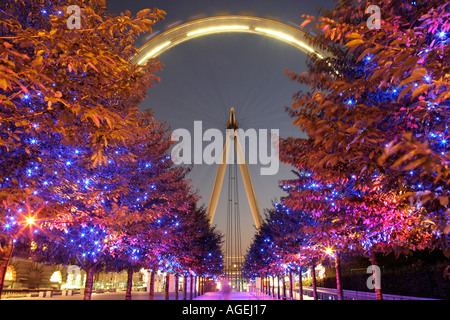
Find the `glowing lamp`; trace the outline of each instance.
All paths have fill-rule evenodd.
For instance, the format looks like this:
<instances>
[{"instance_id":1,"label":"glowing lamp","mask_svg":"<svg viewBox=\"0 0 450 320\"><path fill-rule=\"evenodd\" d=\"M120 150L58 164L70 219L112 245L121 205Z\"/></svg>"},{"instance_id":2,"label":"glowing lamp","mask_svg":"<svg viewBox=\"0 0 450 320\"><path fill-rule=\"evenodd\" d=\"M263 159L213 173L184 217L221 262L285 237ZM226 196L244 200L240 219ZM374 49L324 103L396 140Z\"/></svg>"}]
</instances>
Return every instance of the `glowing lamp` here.
<instances>
[{"instance_id":1,"label":"glowing lamp","mask_svg":"<svg viewBox=\"0 0 450 320\"><path fill-rule=\"evenodd\" d=\"M33 217L28 217L26 220L26 225L31 226L29 225L34 225L35 223L35 218Z\"/></svg>"}]
</instances>

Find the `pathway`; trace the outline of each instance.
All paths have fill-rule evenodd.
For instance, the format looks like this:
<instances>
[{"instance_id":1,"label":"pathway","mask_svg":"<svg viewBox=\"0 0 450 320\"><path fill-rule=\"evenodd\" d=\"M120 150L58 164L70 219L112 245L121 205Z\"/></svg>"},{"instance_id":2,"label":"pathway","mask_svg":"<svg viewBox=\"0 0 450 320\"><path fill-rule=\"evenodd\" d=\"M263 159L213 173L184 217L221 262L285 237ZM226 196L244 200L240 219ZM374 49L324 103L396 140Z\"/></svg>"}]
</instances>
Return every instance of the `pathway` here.
<instances>
[{"instance_id":1,"label":"pathway","mask_svg":"<svg viewBox=\"0 0 450 320\"><path fill-rule=\"evenodd\" d=\"M221 292L208 292L194 299L197 300L258 300L255 296L250 293L246 292L234 292L227 294L225 294Z\"/></svg>"}]
</instances>

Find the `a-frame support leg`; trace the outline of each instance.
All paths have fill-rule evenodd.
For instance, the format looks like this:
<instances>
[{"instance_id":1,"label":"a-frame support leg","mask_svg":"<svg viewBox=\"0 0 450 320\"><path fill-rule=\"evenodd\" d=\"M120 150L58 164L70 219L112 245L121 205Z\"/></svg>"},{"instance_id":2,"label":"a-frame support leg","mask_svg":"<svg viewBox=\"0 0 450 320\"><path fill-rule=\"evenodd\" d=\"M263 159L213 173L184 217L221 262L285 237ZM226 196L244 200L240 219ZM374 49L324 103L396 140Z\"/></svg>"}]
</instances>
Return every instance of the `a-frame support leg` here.
<instances>
[{"instance_id":1,"label":"a-frame support leg","mask_svg":"<svg viewBox=\"0 0 450 320\"><path fill-rule=\"evenodd\" d=\"M222 154L222 163L218 165L218 167L207 210L207 218L211 225L214 218L221 190L226 169L226 166L230 148L230 141L232 138L237 152L237 160L239 164L250 208L252 213L256 228L259 230L262 224L262 220L254 189L247 164L246 162L241 144L237 136L233 133L228 135Z\"/></svg>"}]
</instances>

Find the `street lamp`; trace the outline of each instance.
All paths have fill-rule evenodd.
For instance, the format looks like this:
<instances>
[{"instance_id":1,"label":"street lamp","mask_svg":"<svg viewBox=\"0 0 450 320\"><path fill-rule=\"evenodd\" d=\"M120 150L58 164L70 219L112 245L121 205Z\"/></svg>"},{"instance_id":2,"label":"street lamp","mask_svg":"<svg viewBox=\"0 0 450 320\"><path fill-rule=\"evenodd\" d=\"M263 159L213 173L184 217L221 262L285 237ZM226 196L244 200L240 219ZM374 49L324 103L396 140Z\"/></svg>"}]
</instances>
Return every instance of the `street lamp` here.
<instances>
[{"instance_id":1,"label":"street lamp","mask_svg":"<svg viewBox=\"0 0 450 320\"><path fill-rule=\"evenodd\" d=\"M343 298L343 290L341 284L340 266L340 262L338 257L335 253L332 247L327 247L325 250L326 255L328 255L334 259L335 261L336 278L336 282L337 294L338 300L342 300Z\"/></svg>"},{"instance_id":2,"label":"street lamp","mask_svg":"<svg viewBox=\"0 0 450 320\"><path fill-rule=\"evenodd\" d=\"M325 250L325 253L330 256L334 258L335 257L334 252L334 251L331 247L327 247Z\"/></svg>"},{"instance_id":3,"label":"street lamp","mask_svg":"<svg viewBox=\"0 0 450 320\"><path fill-rule=\"evenodd\" d=\"M26 221L26 225L29 226L31 226L35 224L35 218L31 216L30 216L24 221Z\"/></svg>"}]
</instances>

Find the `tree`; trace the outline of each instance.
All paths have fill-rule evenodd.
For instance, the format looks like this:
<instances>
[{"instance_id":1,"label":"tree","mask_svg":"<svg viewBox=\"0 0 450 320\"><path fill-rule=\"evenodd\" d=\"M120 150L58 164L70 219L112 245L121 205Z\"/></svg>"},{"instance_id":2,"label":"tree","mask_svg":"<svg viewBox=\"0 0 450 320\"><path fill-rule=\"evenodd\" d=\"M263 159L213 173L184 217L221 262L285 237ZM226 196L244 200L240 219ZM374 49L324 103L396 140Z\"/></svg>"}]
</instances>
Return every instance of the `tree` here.
<instances>
[{"instance_id":1,"label":"tree","mask_svg":"<svg viewBox=\"0 0 450 320\"><path fill-rule=\"evenodd\" d=\"M345 183L355 177L355 188L364 191L376 189L378 194L395 198L399 206L410 205L423 227L426 231L431 223L436 234L447 248L448 203L446 199L448 192L448 162L446 148L448 133L445 120L448 116L448 76L448 44L446 40L448 29L448 4L437 1L376 1L383 13L383 21L381 31L367 29L365 9L368 5L366 1L357 5L344 1L318 19L307 15L304 25L316 19L313 29L320 33L317 41L322 45L326 43L333 54L333 58L311 61L309 72L301 75L289 73L294 80L310 86L311 91L297 95L290 111L300 129L306 131L308 139L303 141L285 140L285 161L308 167L323 182ZM299 152L291 152L293 147Z\"/></svg>"},{"instance_id":2,"label":"tree","mask_svg":"<svg viewBox=\"0 0 450 320\"><path fill-rule=\"evenodd\" d=\"M315 179L313 174L306 172L297 172L298 179L283 182L282 188L289 193L284 199L285 206L293 211L298 210L309 213L309 217L302 220L299 232L306 233L314 244L314 249L320 251L323 258L325 253L333 259L335 263L337 286L338 292L342 298L342 288L340 284L340 256L348 251L368 256L371 260L373 265L377 265L376 256L378 252L388 253L392 252L401 253L433 246L435 237L430 229L426 233L423 227L416 227L409 207L399 207L392 199L381 198L374 192L361 192L354 188L355 181L351 180L345 184L338 185L329 183L325 184ZM378 285L376 289L377 296L381 299L381 289Z\"/></svg>"},{"instance_id":3,"label":"tree","mask_svg":"<svg viewBox=\"0 0 450 320\"><path fill-rule=\"evenodd\" d=\"M115 236L110 234L105 228L91 222L85 223L67 223L64 230L56 229L52 229L52 232L40 232L35 237L35 241L40 244L32 253L36 260L45 262L54 261L65 264L79 263L82 269L86 270L86 279L84 295L84 300L90 300L92 293L94 274L98 271L102 269L104 261L109 254L109 250L110 246L114 241Z\"/></svg>"},{"instance_id":4,"label":"tree","mask_svg":"<svg viewBox=\"0 0 450 320\"><path fill-rule=\"evenodd\" d=\"M223 236L211 225L206 217L206 209L197 205L194 200L191 204L190 211L180 217L180 227L178 230L178 234L174 236L175 240L173 250L178 253L181 267L180 272L185 276L185 281L190 274L192 283L193 276L208 277L215 277L223 273L223 258L222 247Z\"/></svg>"},{"instance_id":5,"label":"tree","mask_svg":"<svg viewBox=\"0 0 450 320\"><path fill-rule=\"evenodd\" d=\"M307 16L304 25L316 20L313 29L319 33L317 43L328 48L333 54L332 58L310 61L309 72L299 75L289 72L292 79L310 86L310 91L297 94L289 111L294 118L294 124L307 133L307 139L285 139L282 143L282 160L310 173L323 184L351 186L351 194L345 192L345 205L342 209L355 219L377 227L376 232L366 237L380 236L384 231L392 235L397 233L396 239L390 238L388 247L402 247L416 249L429 245L448 249L448 211L446 198L448 193L447 165L446 140L448 133L444 119L448 118L447 67L444 62L448 56L446 9L448 5L438 1L376 1L383 13L383 22L381 30L369 30L366 23L365 10L367 2L358 5L342 0L333 11L326 12L318 18ZM411 139L419 141L414 149L410 143ZM436 241L429 241L430 229ZM363 232L363 225L354 228ZM431 127L431 121L436 123L436 127ZM430 151L424 152L425 145Z\"/></svg>"},{"instance_id":6,"label":"tree","mask_svg":"<svg viewBox=\"0 0 450 320\"><path fill-rule=\"evenodd\" d=\"M265 220L258 234L256 234L246 255L243 269L246 276L250 278L269 276L275 277L284 276L286 272L293 270L297 270L303 266L309 267L314 273L315 266L324 256L325 246L318 243L311 228L316 222L311 214L297 208L292 208L288 207L287 197L283 197L279 202L274 202L274 207L267 211ZM315 299L317 299L315 278L313 276L313 290ZM301 285L301 270L300 272L300 287ZM302 300L302 291L300 295Z\"/></svg>"},{"instance_id":7,"label":"tree","mask_svg":"<svg viewBox=\"0 0 450 320\"><path fill-rule=\"evenodd\" d=\"M260 232L256 233L254 236L249 249L246 253L244 263L242 267L242 271L245 276L250 279L253 279L258 276L264 276L269 274L270 262L273 257L268 251L269 244L268 244L271 240L270 228L268 224L264 221L260 229Z\"/></svg>"},{"instance_id":8,"label":"tree","mask_svg":"<svg viewBox=\"0 0 450 320\"><path fill-rule=\"evenodd\" d=\"M44 260L49 263L55 262L68 263L67 256L85 256L84 246L66 246L67 239L64 234L68 228L77 229L78 233L85 234L83 227L87 222L103 227L115 240L109 242L104 255L95 255L96 259L83 263L79 258L82 268L86 270L88 276L85 291L85 299L91 299L93 269L106 264L109 270L127 269L131 280L133 271L145 265L147 252L152 252L151 247L155 245L162 246L158 249L159 259L170 240L163 232L176 227L168 223L161 223L162 219L173 220L175 215L188 210L190 197L188 181L184 179L188 168L173 165L168 154L171 143L167 134L167 129L153 119L150 112L146 112L141 115L138 131L146 131L125 144L107 148L105 154L117 154L117 160L110 157L107 165L101 165L94 169L83 171L84 166L80 166L74 154L82 154L84 149L77 152L61 152L62 156L67 154L65 170L61 170L59 179L63 185L58 185L54 193L59 199L70 203L72 209L60 214L59 217L45 223L42 229L52 239L52 243L36 241L38 246L53 247L52 252L58 252L53 260L48 254ZM132 155L137 158L133 161L122 161L120 155L123 153ZM131 299L131 281L128 287L127 298ZM89 238L79 235L87 241Z\"/></svg>"},{"instance_id":9,"label":"tree","mask_svg":"<svg viewBox=\"0 0 450 320\"><path fill-rule=\"evenodd\" d=\"M129 12L117 17L107 13L105 1L97 0L79 2L63 1L44 2L7 0L3 2L0 14L0 114L1 121L0 136L1 159L0 194L1 202L0 223L5 227L17 218L17 211L27 202L34 220L49 220L70 209L70 205L54 197L46 179L58 180L58 168L63 168L68 163L59 161L57 150L59 145L71 146L74 153L80 146L86 151L81 154L86 170L109 161L105 154L106 148L133 138L137 133L135 123L139 122L137 104L144 99L148 87L153 85L157 79L152 73L161 68L157 60L151 60L144 68L130 63L130 58L137 52L134 43L140 33L151 31L151 26L163 17L164 12L157 9L140 11L134 19ZM17 235L12 227L8 232L2 233L0 256L1 260L0 273L1 289L7 265ZM77 4L82 8L82 29L68 30L66 23L68 17L65 13L68 5ZM122 158L132 157L123 153Z\"/></svg>"}]
</instances>

